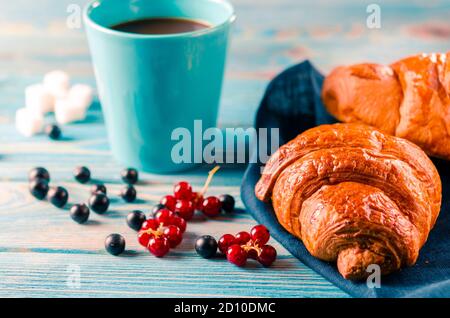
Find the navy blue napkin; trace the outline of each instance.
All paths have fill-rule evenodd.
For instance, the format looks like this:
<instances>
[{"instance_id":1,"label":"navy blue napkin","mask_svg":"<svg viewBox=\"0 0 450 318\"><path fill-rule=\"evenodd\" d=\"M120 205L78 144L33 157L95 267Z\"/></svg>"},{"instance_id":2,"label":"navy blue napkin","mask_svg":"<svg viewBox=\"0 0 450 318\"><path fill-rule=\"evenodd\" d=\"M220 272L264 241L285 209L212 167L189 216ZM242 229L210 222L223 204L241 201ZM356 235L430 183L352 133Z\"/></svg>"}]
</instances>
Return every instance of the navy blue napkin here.
<instances>
[{"instance_id":1,"label":"navy blue napkin","mask_svg":"<svg viewBox=\"0 0 450 318\"><path fill-rule=\"evenodd\" d=\"M434 228L431 232L427 242L420 252L420 256L415 266L411 267L381 278L381 288L369 288L365 282L356 283L343 279L337 270L335 264L327 263L312 257L301 242L282 228L275 217L271 204L261 202L254 196L254 187L260 177L261 163L250 163L245 173L241 190L241 196L248 211L259 222L268 226L273 237L302 262L351 295L358 297L450 297L450 185L450 163L438 160L434 160L440 174L443 185L443 199L441 212ZM274 79L268 86L256 116L255 128L280 128L280 145L292 139L303 131L317 125L334 123L335 121L326 111L320 99L320 94L323 81L323 77L309 62L305 61L284 71Z\"/></svg>"}]
</instances>

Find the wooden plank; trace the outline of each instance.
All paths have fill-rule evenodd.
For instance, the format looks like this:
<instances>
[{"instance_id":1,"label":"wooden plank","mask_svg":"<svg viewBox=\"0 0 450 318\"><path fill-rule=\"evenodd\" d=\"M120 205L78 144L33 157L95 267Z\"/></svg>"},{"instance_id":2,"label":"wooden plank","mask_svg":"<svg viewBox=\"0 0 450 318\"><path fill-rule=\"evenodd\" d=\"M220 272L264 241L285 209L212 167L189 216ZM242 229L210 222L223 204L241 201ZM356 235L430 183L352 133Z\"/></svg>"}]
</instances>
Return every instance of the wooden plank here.
<instances>
[{"instance_id":1,"label":"wooden plank","mask_svg":"<svg viewBox=\"0 0 450 318\"><path fill-rule=\"evenodd\" d=\"M78 225L70 220L67 209L60 210L45 202L38 202L27 194L27 185L25 181L1 182L2 194L0 201L0 223L2 227L0 234L0 296L74 297L78 296L97 297L119 296L172 297L200 297L204 296L261 297L271 296L286 297L343 297L345 294L298 261L276 242L272 242L280 253L279 259L273 267L268 269L251 263L244 269L237 268L223 259L205 260L198 257L193 249L195 238L203 234L211 234L217 237L225 233L233 233L248 229L256 223L245 213L239 212L226 216L222 216L212 221L198 216L190 223L182 245L163 259L156 259L137 244L136 235L125 223L125 216L131 209L141 209L148 212L150 207L164 194L171 190L171 182L160 183L152 180L138 187L139 199L137 204L124 204L115 195L121 186L118 181L108 185L108 190L111 194L112 204L109 212L101 216L93 214L88 224ZM111 232L118 232L125 236L127 241L127 253L121 257L112 257L103 250L103 239ZM62 181L63 177L57 177L55 183L65 186L70 192L71 202L84 202L88 197L89 185L81 185L71 181ZM67 283L70 266L76 266L80 268L81 288L68 288ZM211 190L211 194L230 193L238 198L238 190L236 186L215 185ZM192 180L198 185L199 176ZM243 206L238 200L238 208ZM233 176L227 173L226 177Z\"/></svg>"},{"instance_id":2,"label":"wooden plank","mask_svg":"<svg viewBox=\"0 0 450 318\"><path fill-rule=\"evenodd\" d=\"M283 256L271 270L254 267L238 268L229 265L223 260L206 261L188 253L173 253L162 260L148 255L137 255L116 258L106 255L97 255L42 253L8 253L2 253L0 275L2 282L0 286L0 296L5 297L17 296L40 297L188 297L343 297L342 292L319 279L308 268L298 268L296 260ZM74 286L70 284L69 276L74 266L80 269L80 285Z\"/></svg>"}]
</instances>

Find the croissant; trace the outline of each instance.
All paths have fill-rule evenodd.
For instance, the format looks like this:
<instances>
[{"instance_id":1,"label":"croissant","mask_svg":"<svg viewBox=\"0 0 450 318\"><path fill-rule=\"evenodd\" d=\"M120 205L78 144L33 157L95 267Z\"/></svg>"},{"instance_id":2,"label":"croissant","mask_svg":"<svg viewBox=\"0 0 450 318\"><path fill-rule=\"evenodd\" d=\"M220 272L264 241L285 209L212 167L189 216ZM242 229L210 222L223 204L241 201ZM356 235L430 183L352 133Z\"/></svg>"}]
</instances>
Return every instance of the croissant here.
<instances>
[{"instance_id":1,"label":"croissant","mask_svg":"<svg viewBox=\"0 0 450 318\"><path fill-rule=\"evenodd\" d=\"M359 64L351 66L342 66L333 70L325 79L322 91L322 99L329 112L340 121L364 123L375 127L389 134L407 139L421 147L424 151L430 155L450 160L450 52L443 54L422 54L403 59L388 66L375 64Z\"/></svg>"},{"instance_id":2,"label":"croissant","mask_svg":"<svg viewBox=\"0 0 450 318\"><path fill-rule=\"evenodd\" d=\"M378 264L383 275L416 263L420 249L426 241L440 211L441 199L441 181L435 166L420 148L407 140L387 135L365 124L346 124L322 125L306 131L278 149L269 159L255 188L256 197L264 202L271 199L277 219L286 230L301 240L312 255L322 260L332 262L337 261L338 270L344 278L355 280L366 278L370 274L366 271L371 264Z\"/></svg>"}]
</instances>

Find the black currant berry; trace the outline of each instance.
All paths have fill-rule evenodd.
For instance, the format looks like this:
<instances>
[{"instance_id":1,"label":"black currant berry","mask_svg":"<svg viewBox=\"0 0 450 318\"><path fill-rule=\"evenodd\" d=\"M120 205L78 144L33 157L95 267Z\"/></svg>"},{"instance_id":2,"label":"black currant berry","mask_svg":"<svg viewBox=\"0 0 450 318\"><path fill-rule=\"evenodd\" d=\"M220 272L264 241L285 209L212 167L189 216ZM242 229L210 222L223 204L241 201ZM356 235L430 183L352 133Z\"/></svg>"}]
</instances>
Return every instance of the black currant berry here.
<instances>
[{"instance_id":1,"label":"black currant berry","mask_svg":"<svg viewBox=\"0 0 450 318\"><path fill-rule=\"evenodd\" d=\"M120 195L123 199L123 200L127 202L131 202L135 201L137 193L135 189L132 185L126 185L121 191Z\"/></svg>"},{"instance_id":2,"label":"black currant berry","mask_svg":"<svg viewBox=\"0 0 450 318\"><path fill-rule=\"evenodd\" d=\"M151 218L155 218L156 213L160 211L161 209L165 209L166 208L164 204L158 203L160 204L155 205L152 210L151 214Z\"/></svg>"},{"instance_id":3,"label":"black currant berry","mask_svg":"<svg viewBox=\"0 0 450 318\"><path fill-rule=\"evenodd\" d=\"M48 183L46 180L42 179L37 179L30 182L29 187L30 192L35 198L39 200L43 200L47 195L49 188Z\"/></svg>"},{"instance_id":4,"label":"black currant berry","mask_svg":"<svg viewBox=\"0 0 450 318\"><path fill-rule=\"evenodd\" d=\"M75 168L74 172L74 176L77 181L84 184L85 183L87 183L90 179L91 175L90 170L86 167L83 166Z\"/></svg>"},{"instance_id":5,"label":"black currant berry","mask_svg":"<svg viewBox=\"0 0 450 318\"><path fill-rule=\"evenodd\" d=\"M127 215L127 216L126 220L129 227L134 230L138 232L141 228L144 221L145 222L146 221L146 217L144 213L142 211L136 210L131 212Z\"/></svg>"},{"instance_id":6,"label":"black currant berry","mask_svg":"<svg viewBox=\"0 0 450 318\"><path fill-rule=\"evenodd\" d=\"M207 235L205 235L200 237L196 240L195 247L196 252L202 257L205 258L211 258L215 256L217 251L218 245L217 241L211 236Z\"/></svg>"},{"instance_id":7,"label":"black currant berry","mask_svg":"<svg viewBox=\"0 0 450 318\"><path fill-rule=\"evenodd\" d=\"M76 204L71 207L70 212L70 217L76 222L80 224L84 223L88 220L90 212L89 208L84 204Z\"/></svg>"},{"instance_id":8,"label":"black currant berry","mask_svg":"<svg viewBox=\"0 0 450 318\"><path fill-rule=\"evenodd\" d=\"M107 194L107 190L105 186L106 185L100 184L93 184L91 188L91 194L100 193Z\"/></svg>"},{"instance_id":9,"label":"black currant berry","mask_svg":"<svg viewBox=\"0 0 450 318\"><path fill-rule=\"evenodd\" d=\"M57 187L53 187L49 189L48 194L48 198L51 203L55 206L59 208L61 208L65 206L68 200L69 196L67 190L64 188L59 186Z\"/></svg>"},{"instance_id":10,"label":"black currant berry","mask_svg":"<svg viewBox=\"0 0 450 318\"><path fill-rule=\"evenodd\" d=\"M89 202L88 202L91 209L95 212L99 214L102 214L106 212L109 206L109 199L105 194L101 193L95 193L89 198Z\"/></svg>"},{"instance_id":11,"label":"black currant berry","mask_svg":"<svg viewBox=\"0 0 450 318\"><path fill-rule=\"evenodd\" d=\"M128 184L133 184L137 183L138 179L138 172L136 169L132 168L130 168L122 170L121 175L122 181Z\"/></svg>"},{"instance_id":12,"label":"black currant berry","mask_svg":"<svg viewBox=\"0 0 450 318\"><path fill-rule=\"evenodd\" d=\"M45 132L47 136L51 139L56 140L60 138L61 136L61 129L56 125L47 125L45 128Z\"/></svg>"},{"instance_id":13,"label":"black currant berry","mask_svg":"<svg viewBox=\"0 0 450 318\"><path fill-rule=\"evenodd\" d=\"M224 194L218 197L221 203L221 207L223 211L228 213L233 212L235 205L235 200L232 195Z\"/></svg>"},{"instance_id":14,"label":"black currant berry","mask_svg":"<svg viewBox=\"0 0 450 318\"><path fill-rule=\"evenodd\" d=\"M105 238L105 248L107 252L115 256L121 254L125 249L125 245L126 245L124 237L119 234L111 234Z\"/></svg>"},{"instance_id":15,"label":"black currant berry","mask_svg":"<svg viewBox=\"0 0 450 318\"><path fill-rule=\"evenodd\" d=\"M49 173L46 168L40 167L38 167L31 169L28 175L28 177L30 182L37 179L42 179L47 181L48 182L50 181L50 177Z\"/></svg>"}]
</instances>

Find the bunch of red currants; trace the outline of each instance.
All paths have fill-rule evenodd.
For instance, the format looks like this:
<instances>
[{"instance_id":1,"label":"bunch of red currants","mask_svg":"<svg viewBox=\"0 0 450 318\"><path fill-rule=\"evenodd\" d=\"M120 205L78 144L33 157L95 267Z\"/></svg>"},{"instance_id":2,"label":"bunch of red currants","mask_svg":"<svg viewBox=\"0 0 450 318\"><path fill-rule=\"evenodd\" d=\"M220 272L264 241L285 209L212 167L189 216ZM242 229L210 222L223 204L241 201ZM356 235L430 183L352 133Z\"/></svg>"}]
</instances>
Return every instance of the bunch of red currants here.
<instances>
[{"instance_id":1,"label":"bunch of red currants","mask_svg":"<svg viewBox=\"0 0 450 318\"><path fill-rule=\"evenodd\" d=\"M211 258L216 255L217 247L223 255L225 255L228 261L240 267L245 265L248 258L255 259L264 266L268 267L276 260L277 254L275 248L270 245L266 244L270 238L269 230L263 225L256 225L251 229L250 233L245 231L239 232L234 236L230 234L226 234L221 237L218 242L211 235L205 235L198 238L195 245L195 249L199 255L205 258Z\"/></svg>"},{"instance_id":2,"label":"bunch of red currants","mask_svg":"<svg viewBox=\"0 0 450 318\"><path fill-rule=\"evenodd\" d=\"M138 233L138 242L145 247L154 255L160 257L164 256L172 248L174 248L180 244L187 226L186 222L193 218L195 211L200 211L207 216L211 217L219 215L221 211L230 212L234 210L235 201L232 196L226 194L219 197L211 196L204 198L204 195L214 174L220 167L216 167L210 171L209 175L201 191L194 192L191 185L187 181L182 181L175 184L174 188L173 195L167 195L163 197L153 211L153 218L143 222Z\"/></svg>"},{"instance_id":3,"label":"bunch of red currants","mask_svg":"<svg viewBox=\"0 0 450 318\"><path fill-rule=\"evenodd\" d=\"M173 212L167 209L161 209L156 215L154 219L149 219L144 222L138 233L138 240L141 245L145 247L154 255L161 258L169 252L170 248L175 248L182 242L183 234L186 229L186 221L182 218L178 216Z\"/></svg>"},{"instance_id":4,"label":"bunch of red currants","mask_svg":"<svg viewBox=\"0 0 450 318\"><path fill-rule=\"evenodd\" d=\"M269 266L276 260L277 252L273 246L266 244L270 238L270 234L267 228L263 225L256 225L251 229L250 233L244 231L238 233L234 236L230 234L226 234L221 237L218 242L218 247L220 251L226 255L228 261L238 266L243 266L246 264L247 258L255 259L264 266Z\"/></svg>"},{"instance_id":5,"label":"bunch of red currants","mask_svg":"<svg viewBox=\"0 0 450 318\"><path fill-rule=\"evenodd\" d=\"M177 213L181 217L187 221L192 218L196 210L201 212L208 217L213 217L219 215L222 210L226 212L233 212L235 202L233 197L229 195L222 195L219 197L213 196L203 197L213 176L219 168L218 166L210 171L208 178L203 188L200 192L194 192L191 185L185 181L178 182L174 187L174 191L173 195L166 195L161 199L160 204L166 208Z\"/></svg>"},{"instance_id":6,"label":"bunch of red currants","mask_svg":"<svg viewBox=\"0 0 450 318\"><path fill-rule=\"evenodd\" d=\"M179 216L188 221L193 217L195 211L198 210L210 217L217 216L221 211L221 203L218 197L210 196L204 199L202 194L197 192L193 192L191 186L188 182L182 181L175 185L174 191L174 195L166 195L161 199L160 203L170 210L176 212Z\"/></svg>"}]
</instances>

